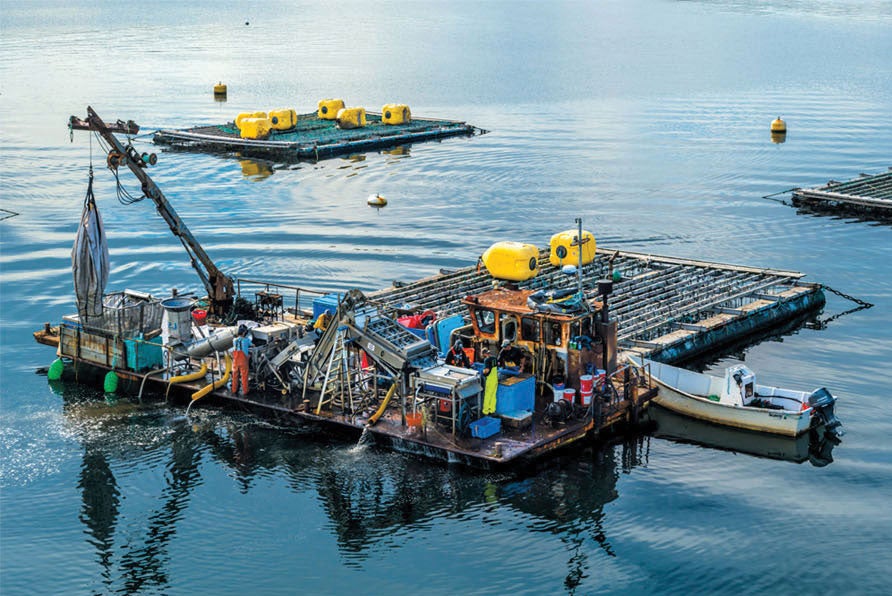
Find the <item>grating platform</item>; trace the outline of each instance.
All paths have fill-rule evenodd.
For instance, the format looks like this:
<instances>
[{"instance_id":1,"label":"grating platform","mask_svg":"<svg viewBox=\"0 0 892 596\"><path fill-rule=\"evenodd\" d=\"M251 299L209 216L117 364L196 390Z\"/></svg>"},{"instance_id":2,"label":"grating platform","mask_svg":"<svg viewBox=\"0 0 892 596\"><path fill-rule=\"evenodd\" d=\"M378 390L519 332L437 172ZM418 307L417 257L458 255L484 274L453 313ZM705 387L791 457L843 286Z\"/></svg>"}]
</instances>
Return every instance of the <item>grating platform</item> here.
<instances>
[{"instance_id":1,"label":"grating platform","mask_svg":"<svg viewBox=\"0 0 892 596\"><path fill-rule=\"evenodd\" d=\"M740 266L611 250L599 247L595 260L583 268L583 284L587 299L596 299L597 280L611 277L614 270L622 277L614 285L608 301L610 317L618 323L618 340L621 347L634 350L650 358L671 362L685 359L724 343L741 339L750 333L820 307L825 302L821 285L801 283L802 273ZM468 315L461 298L491 289L494 281L485 268L468 267L411 283L403 283L369 294L367 298L390 308L400 308L408 304L423 310L433 309L443 317L454 314ZM540 274L531 280L518 283L517 287L533 289L545 288L568 289L576 287L576 276L568 276L549 263L548 251L542 251L539 258Z\"/></svg>"},{"instance_id":2,"label":"grating platform","mask_svg":"<svg viewBox=\"0 0 892 596\"><path fill-rule=\"evenodd\" d=\"M830 206L876 210L880 210L888 213L892 212L892 170L875 175L863 174L858 178L845 182L830 181L823 186L807 189L796 189L792 191L794 205L817 203Z\"/></svg>"},{"instance_id":3,"label":"grating platform","mask_svg":"<svg viewBox=\"0 0 892 596\"><path fill-rule=\"evenodd\" d=\"M361 128L340 129L333 120L319 119L315 113L299 114L296 127L288 130L274 130L267 139L241 139L234 122L179 130L158 130L153 137L154 143L182 149L217 152L237 152L243 156L315 161L320 159L359 152L391 148L412 143L457 136L470 136L487 132L462 121L415 118L404 124L383 124L381 114L367 112L367 125Z\"/></svg>"}]
</instances>

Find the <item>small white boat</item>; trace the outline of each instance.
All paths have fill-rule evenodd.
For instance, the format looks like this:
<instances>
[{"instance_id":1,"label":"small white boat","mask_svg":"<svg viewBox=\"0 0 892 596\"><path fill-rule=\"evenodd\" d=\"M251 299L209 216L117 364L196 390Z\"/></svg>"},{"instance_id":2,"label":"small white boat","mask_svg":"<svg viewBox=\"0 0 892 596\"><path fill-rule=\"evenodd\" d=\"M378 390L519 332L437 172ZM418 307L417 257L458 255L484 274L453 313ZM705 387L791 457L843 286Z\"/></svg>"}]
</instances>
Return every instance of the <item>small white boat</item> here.
<instances>
[{"instance_id":1,"label":"small white boat","mask_svg":"<svg viewBox=\"0 0 892 596\"><path fill-rule=\"evenodd\" d=\"M724 378L704 374L645 359L627 357L637 366L643 366L660 388L653 401L670 410L717 424L761 432L797 437L811 428L823 425L827 431L837 436L844 434L841 423L835 416L834 407L836 400L825 387L811 392L784 389L756 384L755 374L744 365L735 365L726 369Z\"/></svg>"}]
</instances>

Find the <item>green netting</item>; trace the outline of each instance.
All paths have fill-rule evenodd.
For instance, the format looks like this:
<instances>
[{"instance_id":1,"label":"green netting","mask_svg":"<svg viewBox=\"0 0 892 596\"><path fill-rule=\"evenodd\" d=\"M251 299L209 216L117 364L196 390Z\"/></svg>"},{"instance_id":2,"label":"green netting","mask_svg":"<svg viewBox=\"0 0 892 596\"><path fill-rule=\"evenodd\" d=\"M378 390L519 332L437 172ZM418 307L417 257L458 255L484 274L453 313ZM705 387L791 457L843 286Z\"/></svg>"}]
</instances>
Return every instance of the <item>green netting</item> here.
<instances>
[{"instance_id":1,"label":"green netting","mask_svg":"<svg viewBox=\"0 0 892 596\"><path fill-rule=\"evenodd\" d=\"M370 138L405 134L433 130L445 127L468 126L461 122L446 120L416 119L404 124L390 125L383 124L380 114L366 114L367 123L365 127L353 129L339 129L334 120L326 120L318 118L315 113L299 114L296 128L284 131L272 130L268 140L275 141L294 142L304 144L325 144L361 140ZM239 138L239 132L234 123L230 122L225 124L187 129L187 132L216 135Z\"/></svg>"}]
</instances>

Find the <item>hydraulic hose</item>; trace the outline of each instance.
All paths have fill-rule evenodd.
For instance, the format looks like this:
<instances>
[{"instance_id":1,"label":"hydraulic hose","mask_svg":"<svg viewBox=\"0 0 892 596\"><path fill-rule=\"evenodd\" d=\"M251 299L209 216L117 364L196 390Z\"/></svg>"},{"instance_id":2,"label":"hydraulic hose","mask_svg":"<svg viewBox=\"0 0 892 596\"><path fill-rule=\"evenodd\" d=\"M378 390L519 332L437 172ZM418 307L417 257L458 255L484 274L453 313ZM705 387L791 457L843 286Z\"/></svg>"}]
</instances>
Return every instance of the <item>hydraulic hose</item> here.
<instances>
[{"instance_id":1,"label":"hydraulic hose","mask_svg":"<svg viewBox=\"0 0 892 596\"><path fill-rule=\"evenodd\" d=\"M369 418L368 422L368 426L372 426L376 424L379 418L382 416L388 405L390 400L395 392L397 385L395 381L391 386L386 395L384 399L376 412Z\"/></svg>"},{"instance_id":2,"label":"hydraulic hose","mask_svg":"<svg viewBox=\"0 0 892 596\"><path fill-rule=\"evenodd\" d=\"M204 378L207 373L208 368L206 363L203 361L199 370L188 374L170 377L165 397L169 392L171 385L186 382L198 380Z\"/></svg>"},{"instance_id":3,"label":"hydraulic hose","mask_svg":"<svg viewBox=\"0 0 892 596\"><path fill-rule=\"evenodd\" d=\"M221 387L229 381L232 370L232 360L227 352L225 355L225 371L222 377L192 394L192 400L193 402L205 396L212 391Z\"/></svg>"}]
</instances>

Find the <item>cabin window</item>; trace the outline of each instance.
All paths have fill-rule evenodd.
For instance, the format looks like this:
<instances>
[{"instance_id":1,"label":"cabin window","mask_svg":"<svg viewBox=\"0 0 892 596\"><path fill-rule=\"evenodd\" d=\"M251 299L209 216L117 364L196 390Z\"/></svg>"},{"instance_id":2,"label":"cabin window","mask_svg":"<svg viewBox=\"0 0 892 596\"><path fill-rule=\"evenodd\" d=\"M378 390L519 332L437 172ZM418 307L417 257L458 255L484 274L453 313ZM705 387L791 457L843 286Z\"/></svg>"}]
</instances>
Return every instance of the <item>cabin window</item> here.
<instances>
[{"instance_id":1,"label":"cabin window","mask_svg":"<svg viewBox=\"0 0 892 596\"><path fill-rule=\"evenodd\" d=\"M546 344L557 346L561 346L562 344L561 324L557 322L547 322L545 326L545 340Z\"/></svg>"},{"instance_id":2,"label":"cabin window","mask_svg":"<svg viewBox=\"0 0 892 596\"><path fill-rule=\"evenodd\" d=\"M540 323L538 319L533 317L523 317L521 320L521 338L524 340L538 342L540 341Z\"/></svg>"},{"instance_id":3,"label":"cabin window","mask_svg":"<svg viewBox=\"0 0 892 596\"><path fill-rule=\"evenodd\" d=\"M503 316L501 323L501 339L513 342L517 339L517 321L516 317L508 316Z\"/></svg>"},{"instance_id":4,"label":"cabin window","mask_svg":"<svg viewBox=\"0 0 892 596\"><path fill-rule=\"evenodd\" d=\"M753 383L750 382L745 385L745 398L749 398L753 397L754 391Z\"/></svg>"},{"instance_id":5,"label":"cabin window","mask_svg":"<svg viewBox=\"0 0 892 596\"><path fill-rule=\"evenodd\" d=\"M476 323L479 330L482 333L492 334L495 330L495 314L493 311L485 309L476 309L475 312Z\"/></svg>"},{"instance_id":6,"label":"cabin window","mask_svg":"<svg viewBox=\"0 0 892 596\"><path fill-rule=\"evenodd\" d=\"M570 330L570 337L572 338L576 337L580 335L580 325L579 321L573 321L575 322L571 323Z\"/></svg>"}]
</instances>

